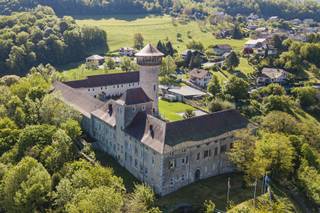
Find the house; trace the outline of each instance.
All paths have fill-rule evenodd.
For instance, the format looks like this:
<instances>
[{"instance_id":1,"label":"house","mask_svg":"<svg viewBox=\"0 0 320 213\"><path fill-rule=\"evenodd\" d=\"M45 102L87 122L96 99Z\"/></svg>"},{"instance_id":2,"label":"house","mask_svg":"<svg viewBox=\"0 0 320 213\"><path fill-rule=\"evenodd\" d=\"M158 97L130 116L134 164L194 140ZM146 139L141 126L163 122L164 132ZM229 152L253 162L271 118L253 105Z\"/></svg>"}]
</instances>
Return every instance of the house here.
<instances>
[{"instance_id":1,"label":"house","mask_svg":"<svg viewBox=\"0 0 320 213\"><path fill-rule=\"evenodd\" d=\"M189 75L190 75L189 81L194 84L203 88L206 87L211 79L212 75L209 71L201 69L196 69L196 68L191 71L190 71Z\"/></svg>"},{"instance_id":2,"label":"house","mask_svg":"<svg viewBox=\"0 0 320 213\"><path fill-rule=\"evenodd\" d=\"M232 51L232 47L228 44L221 44L219 45L214 45L213 48L213 53L216 55L221 56L226 53L228 53Z\"/></svg>"},{"instance_id":3,"label":"house","mask_svg":"<svg viewBox=\"0 0 320 213\"><path fill-rule=\"evenodd\" d=\"M267 41L265 38L261 38L257 39L252 39L246 42L245 44L245 48L252 48L250 49L260 48L264 47L266 45Z\"/></svg>"},{"instance_id":4,"label":"house","mask_svg":"<svg viewBox=\"0 0 320 213\"><path fill-rule=\"evenodd\" d=\"M101 65L105 62L105 58L103 56L97 55L93 55L87 58L86 59L86 66L92 68L94 67L95 68L99 67Z\"/></svg>"},{"instance_id":5,"label":"house","mask_svg":"<svg viewBox=\"0 0 320 213\"><path fill-rule=\"evenodd\" d=\"M181 87L176 87L168 89L168 93L175 96L177 101L183 102L187 99L197 99L203 97L207 95L206 93L199 90L191 87L189 86L183 86Z\"/></svg>"},{"instance_id":6,"label":"house","mask_svg":"<svg viewBox=\"0 0 320 213\"><path fill-rule=\"evenodd\" d=\"M134 74L127 76L116 74L109 79L108 75L93 78L89 77L84 81L80 81L80 85L76 82L67 84L62 82L54 82L53 94L82 114L81 124L83 131L94 139L93 147L111 156L123 167L139 180L153 188L155 192L161 196L168 194L196 181L213 176L235 171L235 167L228 158L227 153L233 145L236 132L246 128L252 128L251 123L236 110L227 110L195 117L183 120L171 122L164 120L161 116L158 109L158 76L163 54L150 44L136 54L139 71ZM122 91L120 87L113 88L120 94L120 98L103 101L99 100L85 90L105 84L111 83L114 85L138 83L139 87L132 87ZM194 95L193 89L187 89L181 91L185 96ZM107 86L106 91L112 88Z\"/></svg>"},{"instance_id":7,"label":"house","mask_svg":"<svg viewBox=\"0 0 320 213\"><path fill-rule=\"evenodd\" d=\"M119 54L120 56L124 56L133 57L136 53L137 52L134 48L128 47L123 47L119 49Z\"/></svg>"},{"instance_id":8,"label":"house","mask_svg":"<svg viewBox=\"0 0 320 213\"><path fill-rule=\"evenodd\" d=\"M283 84L288 78L289 73L282 69L272 68L263 68L260 75L257 79L257 84L259 85L263 84L263 85L271 83L278 83Z\"/></svg>"}]
</instances>

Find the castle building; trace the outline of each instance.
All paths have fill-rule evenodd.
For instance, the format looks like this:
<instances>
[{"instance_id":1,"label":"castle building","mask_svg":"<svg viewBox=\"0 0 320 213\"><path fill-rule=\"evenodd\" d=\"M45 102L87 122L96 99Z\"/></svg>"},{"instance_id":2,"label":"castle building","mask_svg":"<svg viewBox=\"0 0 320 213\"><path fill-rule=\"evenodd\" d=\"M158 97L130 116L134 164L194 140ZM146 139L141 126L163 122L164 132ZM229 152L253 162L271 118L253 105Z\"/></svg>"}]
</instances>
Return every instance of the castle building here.
<instances>
[{"instance_id":1,"label":"castle building","mask_svg":"<svg viewBox=\"0 0 320 213\"><path fill-rule=\"evenodd\" d=\"M165 195L198 180L233 171L234 167L230 162L225 154L232 146L234 139L234 133L251 125L237 110L228 110L168 123L159 116L158 101L158 75L163 54L149 44L136 55L140 71L136 72L105 75L91 76L83 80L67 82L54 82L54 88L58 96L66 103L82 114L82 126L85 132L95 139L94 145L101 150L112 156L135 177L151 186L158 195ZM105 97L104 101L98 100L102 93Z\"/></svg>"}]
</instances>

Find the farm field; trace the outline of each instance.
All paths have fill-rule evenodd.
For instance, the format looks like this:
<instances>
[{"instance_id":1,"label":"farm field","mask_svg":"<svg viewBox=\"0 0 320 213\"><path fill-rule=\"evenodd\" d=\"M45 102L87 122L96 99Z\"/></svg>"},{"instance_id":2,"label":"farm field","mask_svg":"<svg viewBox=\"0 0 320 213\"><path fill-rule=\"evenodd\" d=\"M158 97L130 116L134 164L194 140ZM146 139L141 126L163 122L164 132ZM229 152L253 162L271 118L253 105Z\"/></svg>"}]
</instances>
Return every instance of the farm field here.
<instances>
[{"instance_id":1,"label":"farm field","mask_svg":"<svg viewBox=\"0 0 320 213\"><path fill-rule=\"evenodd\" d=\"M246 41L245 39L240 40L228 39L217 39L213 36L211 31L205 26L195 21L188 22L184 24L179 23L178 21L174 21L170 16L146 16L148 17L138 18L133 20L121 19L121 17L113 18L99 18L95 19L91 18L81 19L77 19L78 25L95 26L102 28L107 32L108 40L108 44L111 52L115 51L121 47L129 46L133 46L133 38L135 33L142 33L145 39L145 43L150 42L155 44L160 40L165 40L167 37L173 44L174 48L181 52L186 49L186 44L193 40L202 42L205 47L216 44L222 44L229 43L236 51L240 51ZM181 34L182 42L177 41L177 33Z\"/></svg>"}]
</instances>

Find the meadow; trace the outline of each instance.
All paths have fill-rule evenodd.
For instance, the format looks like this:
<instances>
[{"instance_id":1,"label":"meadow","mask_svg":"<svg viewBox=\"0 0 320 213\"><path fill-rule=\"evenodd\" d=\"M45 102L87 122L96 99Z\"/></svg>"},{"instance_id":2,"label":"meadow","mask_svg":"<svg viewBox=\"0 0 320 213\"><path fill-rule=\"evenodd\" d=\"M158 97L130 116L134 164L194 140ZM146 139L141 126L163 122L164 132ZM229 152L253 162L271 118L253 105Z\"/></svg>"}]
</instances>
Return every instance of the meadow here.
<instances>
[{"instance_id":1,"label":"meadow","mask_svg":"<svg viewBox=\"0 0 320 213\"><path fill-rule=\"evenodd\" d=\"M186 44L193 40L202 42L205 47L216 44L222 44L229 43L235 50L240 51L245 43L245 39L240 40L228 39L216 39L213 35L209 27L202 22L190 21L185 23L181 23L169 16L148 16L146 17L139 17L135 19L129 20L127 18L116 17L118 18L94 18L76 19L77 23L82 26L96 26L106 31L108 38L108 44L111 52L117 50L121 47L132 47L134 34L138 33L142 34L146 43L150 42L156 45L159 40L165 40L167 39L173 43L174 48L181 52L186 49ZM182 41L177 41L177 33L180 33Z\"/></svg>"}]
</instances>

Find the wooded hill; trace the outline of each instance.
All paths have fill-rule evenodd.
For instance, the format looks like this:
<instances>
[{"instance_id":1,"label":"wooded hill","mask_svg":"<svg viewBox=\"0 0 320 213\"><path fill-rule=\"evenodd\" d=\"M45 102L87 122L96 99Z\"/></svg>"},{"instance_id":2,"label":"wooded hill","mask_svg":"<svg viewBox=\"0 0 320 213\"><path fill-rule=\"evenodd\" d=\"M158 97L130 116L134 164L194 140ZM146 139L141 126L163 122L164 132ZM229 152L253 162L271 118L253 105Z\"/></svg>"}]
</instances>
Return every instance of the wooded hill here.
<instances>
[{"instance_id":1,"label":"wooded hill","mask_svg":"<svg viewBox=\"0 0 320 213\"><path fill-rule=\"evenodd\" d=\"M208 15L213 10L222 10L231 15L241 14L246 15L253 13L266 17L274 16L278 16L285 19L291 19L298 18L302 19L309 18L320 20L320 3L314 0L301 1L287 0L254 0L256 1L248 0L182 0L110 0L76 0L78 1L70 0L0 0L0 14L8 15L16 11L25 11L35 7L40 4L52 7L58 15L103 15L126 14L144 14L149 13L158 14L163 12L175 15L179 14L201 12Z\"/></svg>"},{"instance_id":2,"label":"wooded hill","mask_svg":"<svg viewBox=\"0 0 320 213\"><path fill-rule=\"evenodd\" d=\"M37 7L34 11L30 12L16 13L11 16L5 16L0 19L0 72L3 74L9 73L14 74L23 75L32 67L41 63L45 64L49 63L53 65L61 65L72 62L81 60L93 50L97 50L106 51L108 48L106 44L107 37L105 31L99 29L95 27L79 27L71 17L58 18L50 7Z\"/></svg>"}]
</instances>

